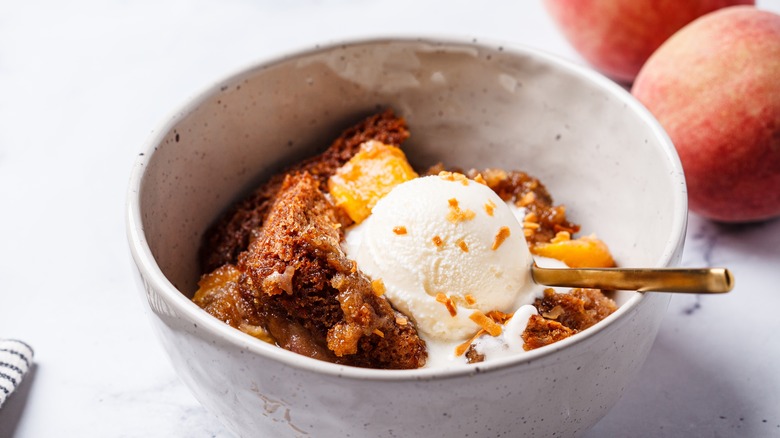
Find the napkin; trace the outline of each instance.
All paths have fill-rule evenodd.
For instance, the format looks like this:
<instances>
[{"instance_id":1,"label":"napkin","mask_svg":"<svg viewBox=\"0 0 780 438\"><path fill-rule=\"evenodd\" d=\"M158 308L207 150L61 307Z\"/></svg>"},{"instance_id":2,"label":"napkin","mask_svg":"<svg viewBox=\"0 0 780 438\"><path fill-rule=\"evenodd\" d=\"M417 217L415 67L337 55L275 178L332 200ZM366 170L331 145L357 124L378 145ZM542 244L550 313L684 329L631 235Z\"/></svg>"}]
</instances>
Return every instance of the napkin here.
<instances>
[{"instance_id":1,"label":"napkin","mask_svg":"<svg viewBox=\"0 0 780 438\"><path fill-rule=\"evenodd\" d=\"M33 355L33 351L31 347L22 341L6 339L0 339L0 409L2 407L7 398L11 395L21 382L32 363Z\"/></svg>"}]
</instances>

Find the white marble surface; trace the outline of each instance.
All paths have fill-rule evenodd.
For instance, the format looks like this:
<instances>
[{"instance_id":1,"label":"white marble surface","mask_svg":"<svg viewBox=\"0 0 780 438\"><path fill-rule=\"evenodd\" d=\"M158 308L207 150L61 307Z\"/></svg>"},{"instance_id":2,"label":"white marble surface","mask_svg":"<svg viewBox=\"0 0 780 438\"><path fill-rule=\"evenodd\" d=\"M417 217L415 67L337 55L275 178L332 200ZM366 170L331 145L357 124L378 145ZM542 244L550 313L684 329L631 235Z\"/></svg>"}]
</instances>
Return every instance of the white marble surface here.
<instances>
[{"instance_id":1,"label":"white marble surface","mask_svg":"<svg viewBox=\"0 0 780 438\"><path fill-rule=\"evenodd\" d=\"M420 35L452 34L530 44L582 63L555 28L537 1L393 1L354 0L262 1L78 1L70 2L42 1L0 3L0 292L0 337L16 337L35 347L35 368L0 412L0 437L82 436L175 437L230 436L229 432L199 405L179 381L154 336L133 279L124 231L124 196L130 168L149 133L183 101L222 76L255 60L296 48L348 37L387 34ZM755 225L722 226L691 216L683 263L687 266L725 265L734 271L738 284L731 295L710 297L678 296L672 300L664 325L639 378L617 405L587 436L601 436L780 436L780 345L777 341L780 273L780 220ZM780 11L780 2L766 1L759 6Z\"/></svg>"}]
</instances>

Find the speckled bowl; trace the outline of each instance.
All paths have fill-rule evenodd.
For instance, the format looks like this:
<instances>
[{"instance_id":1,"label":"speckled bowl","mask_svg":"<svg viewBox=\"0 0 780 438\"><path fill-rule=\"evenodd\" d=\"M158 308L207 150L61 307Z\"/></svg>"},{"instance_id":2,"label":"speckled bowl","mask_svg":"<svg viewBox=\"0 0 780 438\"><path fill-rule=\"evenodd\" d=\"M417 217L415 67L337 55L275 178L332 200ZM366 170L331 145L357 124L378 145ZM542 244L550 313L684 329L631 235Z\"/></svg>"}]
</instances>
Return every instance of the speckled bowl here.
<instances>
[{"instance_id":1,"label":"speckled bowl","mask_svg":"<svg viewBox=\"0 0 780 438\"><path fill-rule=\"evenodd\" d=\"M541 178L574 220L606 241L622 266L663 267L679 262L686 223L685 180L672 144L654 118L623 89L593 72L529 48L460 40L378 39L319 47L255 65L219 82L190 102L154 134L134 169L128 195L128 232L130 245L156 329L178 373L204 406L240 436L390 436L576 436L589 428L613 406L646 358L670 298L665 294L618 293L619 310L593 328L563 341L516 357L456 369L392 371L352 368L313 360L259 341L216 320L190 302L198 277L196 255L202 233L221 211L273 172L328 145L340 130L375 110L389 106L407 118L413 136L406 145L411 162L421 166L441 160L450 165L523 169Z\"/></svg>"}]
</instances>

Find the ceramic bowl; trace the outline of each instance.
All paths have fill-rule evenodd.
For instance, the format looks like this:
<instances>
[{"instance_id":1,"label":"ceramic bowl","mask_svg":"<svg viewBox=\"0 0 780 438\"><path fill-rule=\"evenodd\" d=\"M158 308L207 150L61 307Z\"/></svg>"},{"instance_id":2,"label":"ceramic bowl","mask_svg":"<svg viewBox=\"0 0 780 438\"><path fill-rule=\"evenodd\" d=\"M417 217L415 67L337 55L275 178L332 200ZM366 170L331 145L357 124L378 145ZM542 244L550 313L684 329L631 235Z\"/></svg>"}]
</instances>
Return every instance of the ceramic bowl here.
<instances>
[{"instance_id":1,"label":"ceramic bowl","mask_svg":"<svg viewBox=\"0 0 780 438\"><path fill-rule=\"evenodd\" d=\"M154 134L134 169L129 189L127 226L130 245L157 332L178 374L200 402L239 436L391 437L396 436L575 436L587 430L615 404L646 358L668 303L668 294L617 293L620 309L599 324L569 339L516 357L444 370L428 369L397 371L352 368L310 359L256 340L214 319L190 301L199 276L196 256L202 233L224 209L274 172L327 146L343 128L380 109L391 107L407 119L412 136L405 146L411 162L421 167L441 160L452 166L518 168L539 177L573 220L608 243L622 266L662 267L677 264L681 255L687 211L684 177L672 144L656 121L626 91L596 73L530 48L453 39L432 40L391 38L358 41L319 47L257 64L215 84L186 105Z\"/></svg>"}]
</instances>

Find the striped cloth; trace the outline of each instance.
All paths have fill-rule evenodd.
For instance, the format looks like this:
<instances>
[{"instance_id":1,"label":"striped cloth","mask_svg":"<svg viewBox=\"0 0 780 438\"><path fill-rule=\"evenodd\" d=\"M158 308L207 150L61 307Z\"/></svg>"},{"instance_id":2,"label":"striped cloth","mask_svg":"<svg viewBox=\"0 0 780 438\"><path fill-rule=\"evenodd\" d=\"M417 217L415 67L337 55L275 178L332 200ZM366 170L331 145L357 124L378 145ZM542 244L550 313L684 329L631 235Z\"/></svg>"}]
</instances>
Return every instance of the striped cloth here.
<instances>
[{"instance_id":1,"label":"striped cloth","mask_svg":"<svg viewBox=\"0 0 780 438\"><path fill-rule=\"evenodd\" d=\"M33 351L31 347L25 343L17 340L0 339L0 409L6 400L21 382L23 377L31 366L33 357Z\"/></svg>"}]
</instances>

